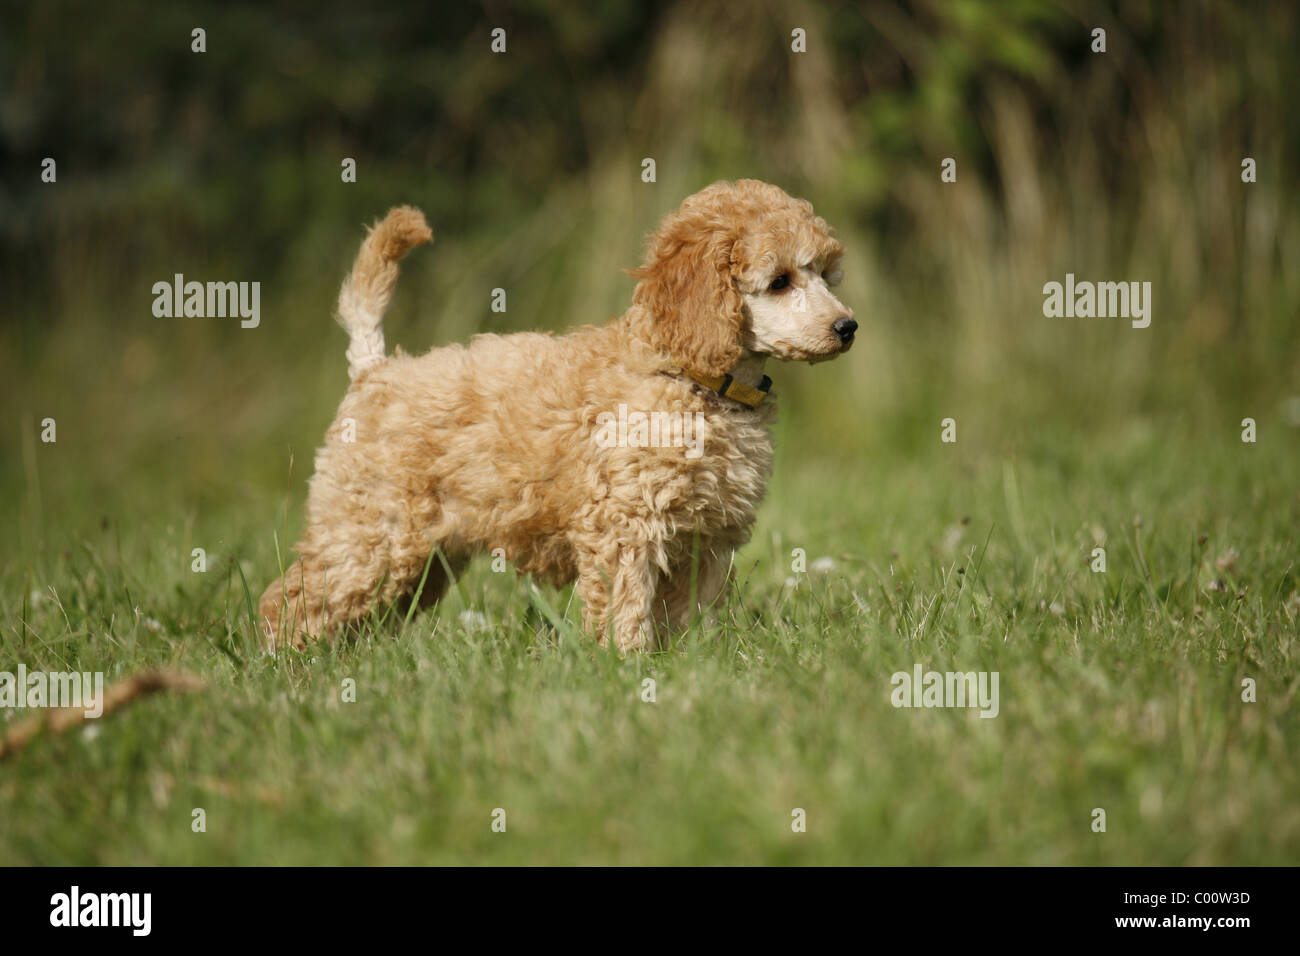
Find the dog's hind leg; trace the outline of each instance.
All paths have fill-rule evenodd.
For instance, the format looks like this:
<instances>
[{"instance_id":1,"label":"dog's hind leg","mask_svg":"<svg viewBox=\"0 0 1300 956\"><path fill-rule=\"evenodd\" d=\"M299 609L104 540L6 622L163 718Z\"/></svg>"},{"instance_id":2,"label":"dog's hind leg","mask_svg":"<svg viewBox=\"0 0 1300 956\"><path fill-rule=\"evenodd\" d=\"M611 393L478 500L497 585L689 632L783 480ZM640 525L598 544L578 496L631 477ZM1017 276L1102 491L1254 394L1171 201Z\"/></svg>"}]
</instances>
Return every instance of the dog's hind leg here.
<instances>
[{"instance_id":1,"label":"dog's hind leg","mask_svg":"<svg viewBox=\"0 0 1300 956\"><path fill-rule=\"evenodd\" d=\"M418 579L408 592L400 595L395 602L395 607L399 615L403 618L411 611L413 603L419 601L416 610L426 611L441 601L450 586L462 572L469 560L462 556L442 556L447 563L446 568L436 552L431 554L427 560L427 573L422 570L423 584ZM447 566L451 571L451 578L447 573Z\"/></svg>"},{"instance_id":2,"label":"dog's hind leg","mask_svg":"<svg viewBox=\"0 0 1300 956\"><path fill-rule=\"evenodd\" d=\"M317 580L318 576L315 571L309 571L300 559L287 569L282 578L276 578L265 590L260 600L257 617L263 638L272 649L290 646L304 650L308 641L320 636L323 630L324 612L323 589Z\"/></svg>"},{"instance_id":3,"label":"dog's hind leg","mask_svg":"<svg viewBox=\"0 0 1300 956\"><path fill-rule=\"evenodd\" d=\"M258 617L264 636L272 647L293 646L301 649L315 639L366 619L372 612L393 606L403 620L418 594L418 609L427 609L440 600L467 562L466 556L443 554L441 560L429 535L409 528L403 534L378 540L367 530L377 524L377 520L363 520L347 528L337 525L323 538L310 527L297 551L304 556L268 587L261 599Z\"/></svg>"}]
</instances>

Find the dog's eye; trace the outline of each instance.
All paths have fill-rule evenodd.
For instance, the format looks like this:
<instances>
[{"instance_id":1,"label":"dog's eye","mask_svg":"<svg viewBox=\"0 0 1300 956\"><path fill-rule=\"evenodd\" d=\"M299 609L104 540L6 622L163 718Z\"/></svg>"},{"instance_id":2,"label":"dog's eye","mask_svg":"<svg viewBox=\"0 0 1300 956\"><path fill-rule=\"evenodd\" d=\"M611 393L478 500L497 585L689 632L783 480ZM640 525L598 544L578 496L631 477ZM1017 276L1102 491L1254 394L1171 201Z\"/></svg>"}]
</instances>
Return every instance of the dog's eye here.
<instances>
[{"instance_id":1,"label":"dog's eye","mask_svg":"<svg viewBox=\"0 0 1300 956\"><path fill-rule=\"evenodd\" d=\"M843 275L841 270L837 269L827 269L823 274L823 278L828 285L833 286L837 285L842 281Z\"/></svg>"},{"instance_id":2,"label":"dog's eye","mask_svg":"<svg viewBox=\"0 0 1300 956\"><path fill-rule=\"evenodd\" d=\"M789 278L788 274L782 274L774 279L769 286L769 291L780 291L788 287L789 283Z\"/></svg>"}]
</instances>

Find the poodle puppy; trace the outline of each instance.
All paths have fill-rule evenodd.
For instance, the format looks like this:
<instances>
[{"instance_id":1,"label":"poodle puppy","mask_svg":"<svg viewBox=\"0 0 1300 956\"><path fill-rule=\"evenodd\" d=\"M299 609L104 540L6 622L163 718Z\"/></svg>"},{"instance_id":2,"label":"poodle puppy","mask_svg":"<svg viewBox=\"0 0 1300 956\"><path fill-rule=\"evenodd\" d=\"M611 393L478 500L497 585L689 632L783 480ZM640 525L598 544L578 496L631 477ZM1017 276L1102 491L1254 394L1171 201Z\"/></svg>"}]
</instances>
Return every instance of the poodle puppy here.
<instances>
[{"instance_id":1,"label":"poodle puppy","mask_svg":"<svg viewBox=\"0 0 1300 956\"><path fill-rule=\"evenodd\" d=\"M265 635L273 645L303 646L385 606L436 603L473 553L492 552L553 586L576 581L588 634L625 652L652 648L663 629L680 631L725 593L735 550L747 540L773 463L769 423L776 414L764 360L821 362L849 351L858 324L835 294L843 248L810 204L758 180L716 183L687 198L653 233L628 312L601 327L585 326L565 334L476 335L469 343L386 357L381 323L405 252L433 238L420 211L396 207L371 230L339 295L339 319L348 332L350 385L316 458L297 561L266 589L259 606Z\"/></svg>"}]
</instances>

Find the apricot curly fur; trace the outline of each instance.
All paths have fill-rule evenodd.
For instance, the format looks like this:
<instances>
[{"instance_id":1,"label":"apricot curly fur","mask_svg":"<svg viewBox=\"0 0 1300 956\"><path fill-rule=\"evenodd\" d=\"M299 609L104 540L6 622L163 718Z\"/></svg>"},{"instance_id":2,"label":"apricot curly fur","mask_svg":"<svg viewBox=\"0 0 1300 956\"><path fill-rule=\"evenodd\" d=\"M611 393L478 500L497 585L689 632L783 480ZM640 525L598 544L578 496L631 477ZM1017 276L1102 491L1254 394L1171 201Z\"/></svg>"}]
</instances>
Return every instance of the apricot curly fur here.
<instances>
[{"instance_id":1,"label":"apricot curly fur","mask_svg":"<svg viewBox=\"0 0 1300 956\"><path fill-rule=\"evenodd\" d=\"M354 377L316 458L297 561L262 594L259 612L269 641L301 647L396 601L409 601L428 568L419 603L427 606L440 598L450 583L442 560L457 574L473 554L502 549L518 570L558 586L576 580L587 630L604 644L610 635L621 652L652 647L659 632L685 627L692 615L715 604L727 586L734 551L747 540L771 470L773 400L753 409L707 391L681 373L684 368L720 376L741 357L745 312L738 281L776 263L788 248L838 253L839 245L809 205L764 182L717 183L687 199L653 234L629 311L601 327L584 326L562 336L534 333L477 335L467 344L436 348L421 356L384 355L380 324L397 276L397 259L432 236L418 209L395 208L368 235L340 297L339 315L352 340L347 353ZM596 416L622 405L635 410L703 414L700 457L686 457L681 447L599 447Z\"/></svg>"}]
</instances>

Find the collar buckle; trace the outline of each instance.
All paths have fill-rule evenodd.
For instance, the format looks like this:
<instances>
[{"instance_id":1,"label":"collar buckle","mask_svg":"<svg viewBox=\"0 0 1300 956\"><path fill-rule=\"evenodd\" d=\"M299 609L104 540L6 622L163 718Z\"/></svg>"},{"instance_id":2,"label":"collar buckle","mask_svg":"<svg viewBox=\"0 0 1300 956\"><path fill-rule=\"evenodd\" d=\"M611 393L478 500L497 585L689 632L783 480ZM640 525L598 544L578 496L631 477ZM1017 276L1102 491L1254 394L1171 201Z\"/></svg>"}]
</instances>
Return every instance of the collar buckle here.
<instances>
[{"instance_id":1,"label":"collar buckle","mask_svg":"<svg viewBox=\"0 0 1300 956\"><path fill-rule=\"evenodd\" d=\"M751 408L758 408L767 397L772 385L772 380L765 374L757 387L752 386L736 381L730 373L720 377L706 375L689 370L684 370L690 378L721 396L732 400Z\"/></svg>"}]
</instances>

